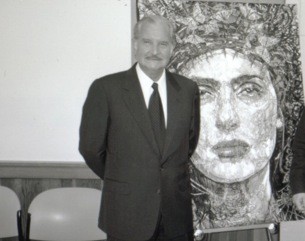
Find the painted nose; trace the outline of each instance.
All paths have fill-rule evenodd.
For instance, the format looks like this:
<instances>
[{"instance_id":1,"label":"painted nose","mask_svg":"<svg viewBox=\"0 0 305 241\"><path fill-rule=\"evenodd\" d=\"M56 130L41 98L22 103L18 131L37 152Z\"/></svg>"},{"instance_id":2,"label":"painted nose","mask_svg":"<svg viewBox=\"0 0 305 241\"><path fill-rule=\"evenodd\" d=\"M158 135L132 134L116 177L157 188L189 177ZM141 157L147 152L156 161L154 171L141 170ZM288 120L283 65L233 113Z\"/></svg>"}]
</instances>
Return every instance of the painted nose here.
<instances>
[{"instance_id":1,"label":"painted nose","mask_svg":"<svg viewBox=\"0 0 305 241\"><path fill-rule=\"evenodd\" d=\"M239 127L240 122L238 113L236 112L235 105L233 98L228 98L230 99L224 99L220 100L218 106L219 106L216 121L216 127L221 130L225 132L229 132L236 129L238 127Z\"/></svg>"}]
</instances>

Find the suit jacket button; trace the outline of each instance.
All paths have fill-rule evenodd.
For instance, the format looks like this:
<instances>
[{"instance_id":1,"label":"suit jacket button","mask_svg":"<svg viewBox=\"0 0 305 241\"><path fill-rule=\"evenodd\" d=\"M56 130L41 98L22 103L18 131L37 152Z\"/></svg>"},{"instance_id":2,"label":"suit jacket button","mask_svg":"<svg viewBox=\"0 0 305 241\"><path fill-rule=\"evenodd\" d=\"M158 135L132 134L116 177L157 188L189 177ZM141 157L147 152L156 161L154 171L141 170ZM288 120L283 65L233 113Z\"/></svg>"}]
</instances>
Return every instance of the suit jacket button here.
<instances>
[{"instance_id":1,"label":"suit jacket button","mask_svg":"<svg viewBox=\"0 0 305 241\"><path fill-rule=\"evenodd\" d=\"M160 192L160 189L157 189L157 194L160 194L161 190Z\"/></svg>"}]
</instances>

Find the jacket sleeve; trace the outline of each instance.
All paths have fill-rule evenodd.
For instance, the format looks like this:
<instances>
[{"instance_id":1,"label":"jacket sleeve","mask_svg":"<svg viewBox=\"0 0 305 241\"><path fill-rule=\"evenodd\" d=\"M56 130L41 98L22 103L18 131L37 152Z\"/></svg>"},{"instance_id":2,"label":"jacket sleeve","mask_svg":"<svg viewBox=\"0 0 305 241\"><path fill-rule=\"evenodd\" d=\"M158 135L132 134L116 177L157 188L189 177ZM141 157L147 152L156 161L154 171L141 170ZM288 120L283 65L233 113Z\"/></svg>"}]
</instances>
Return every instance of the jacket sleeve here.
<instances>
[{"instance_id":1,"label":"jacket sleeve","mask_svg":"<svg viewBox=\"0 0 305 241\"><path fill-rule=\"evenodd\" d=\"M292 194L301 193L301 192L305 192L305 111L303 111L301 118L298 124L296 132L292 146L293 155L292 166L291 164L290 175L290 184L292 192Z\"/></svg>"},{"instance_id":2,"label":"jacket sleeve","mask_svg":"<svg viewBox=\"0 0 305 241\"><path fill-rule=\"evenodd\" d=\"M102 179L104 178L104 174L106 155L107 125L108 127L109 112L106 93L102 86L101 82L95 81L89 89L87 97L84 104L83 109L81 121L80 130L79 150L89 168Z\"/></svg>"},{"instance_id":3,"label":"jacket sleeve","mask_svg":"<svg viewBox=\"0 0 305 241\"><path fill-rule=\"evenodd\" d=\"M194 88L194 93L192 111L192 116L190 129L189 138L189 157L191 157L195 150L198 142L200 129L200 100L199 89L196 83L194 83L195 87Z\"/></svg>"}]
</instances>

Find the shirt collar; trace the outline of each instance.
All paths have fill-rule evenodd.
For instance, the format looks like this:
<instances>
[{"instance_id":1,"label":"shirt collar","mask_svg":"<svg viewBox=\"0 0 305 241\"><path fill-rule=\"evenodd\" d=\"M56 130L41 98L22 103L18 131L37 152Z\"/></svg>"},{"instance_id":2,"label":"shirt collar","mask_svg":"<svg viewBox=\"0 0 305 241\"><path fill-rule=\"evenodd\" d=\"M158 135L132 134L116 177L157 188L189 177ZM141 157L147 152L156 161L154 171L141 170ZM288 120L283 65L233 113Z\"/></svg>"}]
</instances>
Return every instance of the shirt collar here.
<instances>
[{"instance_id":1,"label":"shirt collar","mask_svg":"<svg viewBox=\"0 0 305 241\"><path fill-rule=\"evenodd\" d=\"M144 73L142 69L141 69L139 64L136 65L136 69L138 76L139 80L143 89L144 85L145 86L151 87L154 81L148 76ZM158 83L159 88L165 88L166 83L165 70L163 70L163 72L160 78L156 83Z\"/></svg>"}]
</instances>

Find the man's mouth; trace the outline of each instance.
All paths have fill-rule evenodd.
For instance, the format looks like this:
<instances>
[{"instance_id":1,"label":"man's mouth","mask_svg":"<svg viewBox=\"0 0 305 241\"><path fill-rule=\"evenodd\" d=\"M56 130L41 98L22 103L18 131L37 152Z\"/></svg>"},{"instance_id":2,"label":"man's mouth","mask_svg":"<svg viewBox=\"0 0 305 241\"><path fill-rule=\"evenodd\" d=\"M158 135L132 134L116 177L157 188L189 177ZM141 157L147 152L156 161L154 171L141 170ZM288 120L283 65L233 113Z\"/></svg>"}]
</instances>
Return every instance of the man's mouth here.
<instances>
[{"instance_id":1,"label":"man's mouth","mask_svg":"<svg viewBox=\"0 0 305 241\"><path fill-rule=\"evenodd\" d=\"M213 152L217 154L221 161L226 162L237 162L237 160L241 158L247 154L249 152L250 148L249 144L243 141L239 140L232 140L230 141L223 141L218 143L212 148Z\"/></svg>"},{"instance_id":2,"label":"man's mouth","mask_svg":"<svg viewBox=\"0 0 305 241\"><path fill-rule=\"evenodd\" d=\"M152 57L147 57L148 60L161 61L162 59L156 56L150 56Z\"/></svg>"}]
</instances>

